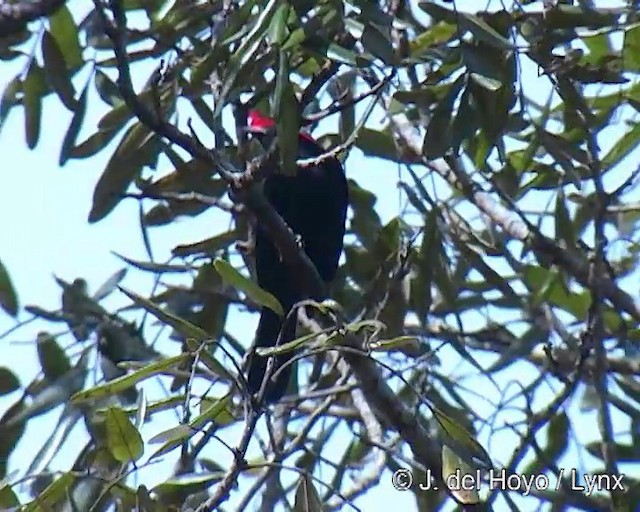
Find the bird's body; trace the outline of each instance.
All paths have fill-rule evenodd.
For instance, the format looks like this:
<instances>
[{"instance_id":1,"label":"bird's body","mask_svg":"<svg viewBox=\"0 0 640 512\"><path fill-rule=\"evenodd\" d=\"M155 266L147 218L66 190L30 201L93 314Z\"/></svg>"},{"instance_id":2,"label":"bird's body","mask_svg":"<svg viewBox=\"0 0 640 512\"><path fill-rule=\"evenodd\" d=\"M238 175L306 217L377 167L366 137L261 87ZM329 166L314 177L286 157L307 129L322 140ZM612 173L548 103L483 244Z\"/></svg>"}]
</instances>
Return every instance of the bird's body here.
<instances>
[{"instance_id":1,"label":"bird's body","mask_svg":"<svg viewBox=\"0 0 640 512\"><path fill-rule=\"evenodd\" d=\"M327 284L331 282L336 272L343 245L348 197L346 177L339 161L333 157L324 159L316 165L298 168L296 174L291 176L273 172L265 179L264 192L266 198L301 241L304 250L317 269L319 275ZM297 285L297 278L283 261L277 249L266 232L261 227L258 219L255 250L257 279L259 286L272 294L278 299L287 314L297 302L304 299ZM275 312L263 307L256 335L256 347L274 347L280 335L280 345L292 340L296 337L296 316L285 322ZM268 383L265 394L265 400L270 403L278 401L285 392L291 375L291 365L286 365L273 382ZM267 365L267 358L253 355L247 378L250 390L255 393L260 389ZM312 158L322 154L323 150L308 134L301 132L299 139L299 158ZM249 130L259 133L273 127L273 121L252 110L250 114ZM281 368L291 358L290 353L276 357L275 370ZM324 297L312 297L319 300Z\"/></svg>"}]
</instances>

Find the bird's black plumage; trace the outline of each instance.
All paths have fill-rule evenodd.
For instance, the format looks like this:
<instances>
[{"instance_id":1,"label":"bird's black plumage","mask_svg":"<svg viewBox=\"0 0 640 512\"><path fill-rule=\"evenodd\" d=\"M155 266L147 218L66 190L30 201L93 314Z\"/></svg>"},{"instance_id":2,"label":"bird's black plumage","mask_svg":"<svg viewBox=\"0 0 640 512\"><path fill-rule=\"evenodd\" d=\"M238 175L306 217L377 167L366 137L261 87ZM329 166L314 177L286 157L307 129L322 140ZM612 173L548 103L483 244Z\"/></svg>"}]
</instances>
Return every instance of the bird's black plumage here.
<instances>
[{"instance_id":1,"label":"bird's black plumage","mask_svg":"<svg viewBox=\"0 0 640 512\"><path fill-rule=\"evenodd\" d=\"M343 167L336 158L322 159L318 165L298 168L294 177L273 172L265 179L264 190L265 197L293 231L301 240L304 250L315 266L321 278L328 284L334 277L342 250L348 199L347 183ZM298 301L304 300L296 285L297 278L281 259L278 251L266 232L261 227L258 219L255 250L257 279L259 286L274 295L282 305L287 314ZM296 315L285 321L268 308L263 308L256 334L255 347L274 347L280 335L280 345L296 338ZM290 359L291 354L276 356L275 369L279 372L275 380L268 382L264 398L267 403L277 402L285 393L291 376L292 365L282 366ZM256 393L260 389L269 359L254 354L250 363L247 380L251 392ZM299 141L299 158L310 158L322 154L323 150L308 134L301 134ZM325 297L312 297L320 301Z\"/></svg>"}]
</instances>

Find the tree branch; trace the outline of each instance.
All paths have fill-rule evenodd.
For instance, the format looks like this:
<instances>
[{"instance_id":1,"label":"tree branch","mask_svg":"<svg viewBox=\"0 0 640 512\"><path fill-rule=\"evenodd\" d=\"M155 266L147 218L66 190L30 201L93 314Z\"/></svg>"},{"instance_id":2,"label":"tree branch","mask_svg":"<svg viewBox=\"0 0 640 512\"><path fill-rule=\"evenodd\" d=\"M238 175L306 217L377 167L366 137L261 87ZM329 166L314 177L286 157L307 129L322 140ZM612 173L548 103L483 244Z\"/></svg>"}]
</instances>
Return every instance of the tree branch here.
<instances>
[{"instance_id":1,"label":"tree branch","mask_svg":"<svg viewBox=\"0 0 640 512\"><path fill-rule=\"evenodd\" d=\"M534 226L528 225L522 220L514 217L513 213L495 202L488 193L478 189L477 185L464 173L450 166L430 162L425 159L424 163L438 174L457 190L461 191L474 205L513 238L529 244L541 263L558 265L568 272L585 288L598 287L602 296L610 301L616 308L629 314L636 320L640 320L640 305L636 303L632 297L616 285L607 275L598 274L591 276L590 263L570 249L561 247L553 240L540 233ZM398 115L391 118L392 125L408 149L421 158L422 152L422 144L420 138L405 115Z\"/></svg>"}]
</instances>

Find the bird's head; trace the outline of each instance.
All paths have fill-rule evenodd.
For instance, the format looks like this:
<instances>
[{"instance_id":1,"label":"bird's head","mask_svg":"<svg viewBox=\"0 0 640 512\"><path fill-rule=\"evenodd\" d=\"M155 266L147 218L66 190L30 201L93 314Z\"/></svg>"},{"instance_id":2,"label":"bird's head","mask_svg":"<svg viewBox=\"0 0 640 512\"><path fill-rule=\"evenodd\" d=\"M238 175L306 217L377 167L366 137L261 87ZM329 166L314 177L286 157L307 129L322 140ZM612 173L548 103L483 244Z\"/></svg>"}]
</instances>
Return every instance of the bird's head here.
<instances>
[{"instance_id":1,"label":"bird's head","mask_svg":"<svg viewBox=\"0 0 640 512\"><path fill-rule=\"evenodd\" d=\"M247 130L249 133L258 135L263 134L267 134L275 129L275 120L262 114L261 112L255 109L251 109L248 114L248 121Z\"/></svg>"},{"instance_id":2,"label":"bird's head","mask_svg":"<svg viewBox=\"0 0 640 512\"><path fill-rule=\"evenodd\" d=\"M264 115L260 111L253 109L248 112L248 117L247 132L261 139L265 143L265 136L273 136L275 133L275 129L276 123L274 119ZM315 139L307 132L303 130L300 133L300 137L310 142L315 142Z\"/></svg>"}]
</instances>

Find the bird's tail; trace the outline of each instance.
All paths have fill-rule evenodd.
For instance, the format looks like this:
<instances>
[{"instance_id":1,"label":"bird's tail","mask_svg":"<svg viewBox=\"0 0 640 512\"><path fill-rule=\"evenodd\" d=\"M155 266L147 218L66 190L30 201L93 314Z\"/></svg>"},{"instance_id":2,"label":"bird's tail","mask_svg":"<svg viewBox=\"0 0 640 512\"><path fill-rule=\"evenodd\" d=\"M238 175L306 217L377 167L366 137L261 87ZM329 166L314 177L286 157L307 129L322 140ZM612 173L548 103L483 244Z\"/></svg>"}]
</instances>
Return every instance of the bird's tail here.
<instances>
[{"instance_id":1,"label":"bird's tail","mask_svg":"<svg viewBox=\"0 0 640 512\"><path fill-rule=\"evenodd\" d=\"M255 348L266 347L273 347L277 344L282 345L295 339L297 319L296 315L290 315L284 320L268 308L263 308L256 333ZM290 353L275 356L274 369L265 390L264 399L265 403L276 403L286 392L292 371L293 364L283 367L291 357ZM255 394L260 390L266 371L269 357L264 357L254 353L250 361L247 379L249 391ZM278 344L279 335L280 339Z\"/></svg>"}]
</instances>

